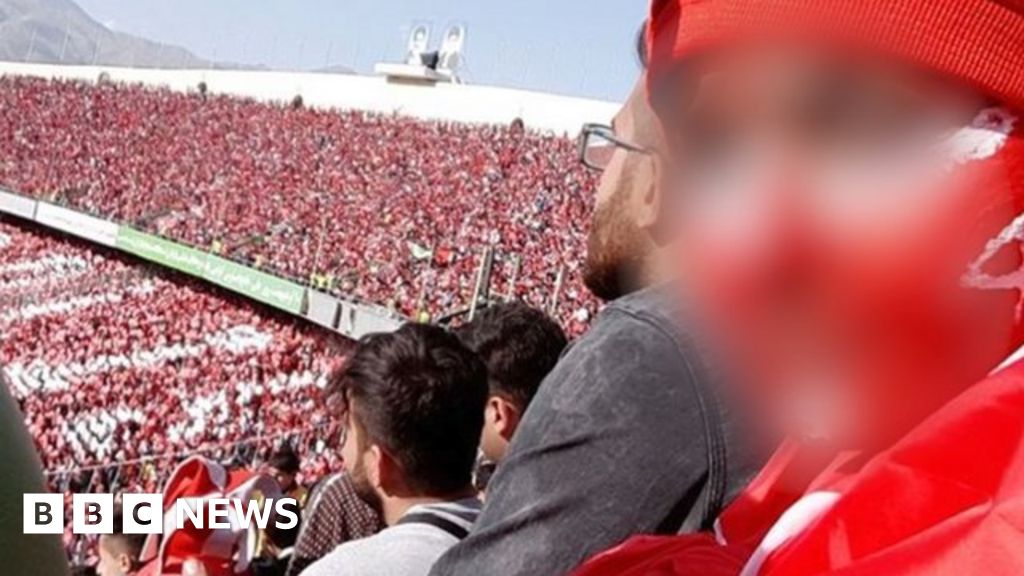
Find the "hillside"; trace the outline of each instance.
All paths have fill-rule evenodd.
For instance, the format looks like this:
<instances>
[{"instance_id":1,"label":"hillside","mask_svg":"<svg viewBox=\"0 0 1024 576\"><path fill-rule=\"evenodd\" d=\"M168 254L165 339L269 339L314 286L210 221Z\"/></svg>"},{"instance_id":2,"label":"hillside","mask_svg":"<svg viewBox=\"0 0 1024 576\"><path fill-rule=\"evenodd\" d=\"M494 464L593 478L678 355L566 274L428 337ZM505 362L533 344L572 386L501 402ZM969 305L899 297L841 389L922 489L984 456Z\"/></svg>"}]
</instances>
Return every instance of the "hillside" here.
<instances>
[{"instance_id":1,"label":"hillside","mask_svg":"<svg viewBox=\"0 0 1024 576\"><path fill-rule=\"evenodd\" d=\"M98 64L171 68L191 68L209 66L207 62L182 47L153 42L142 38L110 30L92 18L71 0L0 0L0 60L76 64Z\"/></svg>"}]
</instances>

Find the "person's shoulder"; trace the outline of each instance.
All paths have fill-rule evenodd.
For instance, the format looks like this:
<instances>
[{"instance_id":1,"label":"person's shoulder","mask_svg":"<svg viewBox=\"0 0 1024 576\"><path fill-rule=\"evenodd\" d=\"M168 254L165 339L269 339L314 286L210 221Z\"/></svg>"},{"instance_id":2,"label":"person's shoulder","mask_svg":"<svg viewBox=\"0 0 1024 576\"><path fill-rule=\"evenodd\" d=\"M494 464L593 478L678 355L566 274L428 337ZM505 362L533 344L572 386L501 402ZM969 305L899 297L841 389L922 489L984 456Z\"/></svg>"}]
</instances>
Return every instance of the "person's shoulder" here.
<instances>
[{"instance_id":1,"label":"person's shoulder","mask_svg":"<svg viewBox=\"0 0 1024 576\"><path fill-rule=\"evenodd\" d=\"M365 574L376 565L386 547L379 539L381 533L374 536L342 543L326 555L309 566L302 572L302 576L343 576L347 574Z\"/></svg>"},{"instance_id":2,"label":"person's shoulder","mask_svg":"<svg viewBox=\"0 0 1024 576\"><path fill-rule=\"evenodd\" d=\"M682 327L683 316L668 286L657 286L627 295L612 302L602 311L589 331L573 344L563 357L562 363L570 365L577 361L597 360L602 363L616 364L622 361L668 363L674 363L683 359L691 345Z\"/></svg>"},{"instance_id":3,"label":"person's shoulder","mask_svg":"<svg viewBox=\"0 0 1024 576\"><path fill-rule=\"evenodd\" d=\"M674 284L669 283L650 287L628 294L610 303L598 318L598 324L605 321L614 322L649 324L662 328L679 329L679 323L682 318L682 307L677 296Z\"/></svg>"},{"instance_id":4,"label":"person's shoulder","mask_svg":"<svg viewBox=\"0 0 1024 576\"><path fill-rule=\"evenodd\" d=\"M564 399L571 398L574 402L603 403L612 398L622 398L621 393L646 394L653 391L650 401L655 401L658 395L675 394L681 397L690 391L683 384L692 377L701 360L698 350L679 327L681 317L674 312L672 299L663 288L653 288L623 297L607 306L590 330L570 346L556 366L544 381L534 401L540 404L564 405ZM601 389L617 391L609 396L599 393Z\"/></svg>"},{"instance_id":5,"label":"person's shoulder","mask_svg":"<svg viewBox=\"0 0 1024 576\"><path fill-rule=\"evenodd\" d=\"M349 574L363 576L407 576L425 574L424 566L429 567L449 548L458 541L446 533L427 525L409 524L399 524L385 529L376 535L342 544L329 554L309 567L303 576L343 576Z\"/></svg>"},{"instance_id":6,"label":"person's shoulder","mask_svg":"<svg viewBox=\"0 0 1024 576\"><path fill-rule=\"evenodd\" d=\"M339 547L320 558L301 571L301 576L334 576L343 572L345 563L343 558L339 558Z\"/></svg>"}]
</instances>

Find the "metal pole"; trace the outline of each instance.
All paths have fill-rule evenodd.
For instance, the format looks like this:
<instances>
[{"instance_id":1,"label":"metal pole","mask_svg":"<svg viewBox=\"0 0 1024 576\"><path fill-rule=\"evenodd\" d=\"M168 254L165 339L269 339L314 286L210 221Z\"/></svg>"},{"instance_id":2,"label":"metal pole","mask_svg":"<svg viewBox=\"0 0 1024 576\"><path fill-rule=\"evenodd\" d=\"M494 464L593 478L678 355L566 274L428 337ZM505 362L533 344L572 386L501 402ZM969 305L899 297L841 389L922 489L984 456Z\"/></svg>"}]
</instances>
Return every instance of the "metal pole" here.
<instances>
[{"instance_id":1,"label":"metal pole","mask_svg":"<svg viewBox=\"0 0 1024 576\"><path fill-rule=\"evenodd\" d=\"M417 313L416 321L419 322L423 312L425 312L426 294L428 288L428 284L433 284L436 279L433 267L433 259L431 259L430 264L423 277L416 307Z\"/></svg>"},{"instance_id":2,"label":"metal pole","mask_svg":"<svg viewBox=\"0 0 1024 576\"><path fill-rule=\"evenodd\" d=\"M166 66L163 62L163 54L167 45L161 41L158 45L158 49L155 60L152 65L156 67L166 68Z\"/></svg>"},{"instance_id":3,"label":"metal pole","mask_svg":"<svg viewBox=\"0 0 1024 576\"><path fill-rule=\"evenodd\" d=\"M33 33L31 37L30 43L25 57L25 62L29 62L32 55L34 51L34 46L36 38L37 31L33 28Z\"/></svg>"},{"instance_id":4,"label":"metal pole","mask_svg":"<svg viewBox=\"0 0 1024 576\"><path fill-rule=\"evenodd\" d=\"M212 71L216 68L216 64L218 56L218 52L219 48L218 42L215 42L213 46L213 55L209 63L208 70Z\"/></svg>"},{"instance_id":5,"label":"metal pole","mask_svg":"<svg viewBox=\"0 0 1024 576\"><path fill-rule=\"evenodd\" d=\"M63 63L66 53L67 46L69 41L69 32L70 22L66 20L65 33L59 59L60 63Z\"/></svg>"},{"instance_id":6,"label":"metal pole","mask_svg":"<svg viewBox=\"0 0 1024 576\"><path fill-rule=\"evenodd\" d=\"M554 316L560 299L560 293L564 280L565 268L563 264L559 269L554 288L549 305L548 313Z\"/></svg>"},{"instance_id":7,"label":"metal pole","mask_svg":"<svg viewBox=\"0 0 1024 576\"><path fill-rule=\"evenodd\" d=\"M327 219L324 215L321 220L321 224L320 233L314 258L313 271L314 276L319 272L319 262L324 239L326 232L326 223Z\"/></svg>"},{"instance_id":8,"label":"metal pole","mask_svg":"<svg viewBox=\"0 0 1024 576\"><path fill-rule=\"evenodd\" d=\"M513 254L512 259L513 269L508 288L508 292L506 297L506 301L512 301L516 300L516 293L515 289L520 271L521 263L521 258L520 254Z\"/></svg>"},{"instance_id":9,"label":"metal pole","mask_svg":"<svg viewBox=\"0 0 1024 576\"><path fill-rule=\"evenodd\" d=\"M95 39L94 52L92 60L92 64L94 67L97 63L101 45L102 40L97 34L97 38Z\"/></svg>"},{"instance_id":10,"label":"metal pole","mask_svg":"<svg viewBox=\"0 0 1024 576\"><path fill-rule=\"evenodd\" d=\"M333 39L329 43L325 57L324 67L325 71L331 66L331 61L334 45Z\"/></svg>"},{"instance_id":11,"label":"metal pole","mask_svg":"<svg viewBox=\"0 0 1024 576\"><path fill-rule=\"evenodd\" d=\"M437 245L435 242L430 249L430 255L428 260L426 273L422 275L421 290L418 298L417 307L417 314L420 315L425 312L426 298L428 283L432 285L436 283L436 273L434 269L435 257L437 250ZM419 322L419 317L415 319Z\"/></svg>"},{"instance_id":12,"label":"metal pole","mask_svg":"<svg viewBox=\"0 0 1024 576\"><path fill-rule=\"evenodd\" d=\"M469 322L473 320L481 298L486 300L489 295L489 289L490 279L494 250L492 246L488 246L484 251L480 266L478 271L471 302L468 317Z\"/></svg>"}]
</instances>

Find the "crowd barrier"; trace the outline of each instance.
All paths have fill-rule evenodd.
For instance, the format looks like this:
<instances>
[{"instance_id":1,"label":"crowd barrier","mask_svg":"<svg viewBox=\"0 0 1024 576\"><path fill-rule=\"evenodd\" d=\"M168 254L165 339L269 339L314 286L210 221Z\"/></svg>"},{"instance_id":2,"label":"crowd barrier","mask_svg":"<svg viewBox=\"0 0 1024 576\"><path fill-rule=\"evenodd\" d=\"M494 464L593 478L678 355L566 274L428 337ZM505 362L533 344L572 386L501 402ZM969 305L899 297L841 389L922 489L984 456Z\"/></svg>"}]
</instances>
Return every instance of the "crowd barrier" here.
<instances>
[{"instance_id":1,"label":"crowd barrier","mask_svg":"<svg viewBox=\"0 0 1024 576\"><path fill-rule=\"evenodd\" d=\"M9 190L0 190L0 211L103 246L116 249L153 263L194 277L337 332L345 337L356 339L370 333L395 331L407 320L382 307L347 301L266 272L221 257L215 254L137 230L131 227L42 201L26 197Z\"/></svg>"}]
</instances>

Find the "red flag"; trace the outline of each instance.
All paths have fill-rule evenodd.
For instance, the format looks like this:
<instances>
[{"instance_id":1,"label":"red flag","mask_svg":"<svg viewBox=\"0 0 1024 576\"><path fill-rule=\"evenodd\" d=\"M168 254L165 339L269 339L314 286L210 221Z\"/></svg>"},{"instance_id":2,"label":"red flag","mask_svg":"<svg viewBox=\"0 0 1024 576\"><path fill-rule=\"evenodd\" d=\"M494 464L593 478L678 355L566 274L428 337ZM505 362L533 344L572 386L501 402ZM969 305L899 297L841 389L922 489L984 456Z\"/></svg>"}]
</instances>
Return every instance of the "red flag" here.
<instances>
[{"instance_id":1,"label":"red flag","mask_svg":"<svg viewBox=\"0 0 1024 576\"><path fill-rule=\"evenodd\" d=\"M185 461L173 472L164 489L164 535L154 535L147 542L141 555L142 561L149 562L142 574L180 575L185 561L194 560L204 565L208 576L232 576L246 573L255 545L255 530L232 530L198 529L189 524L179 530L174 528L174 503L177 498L201 499L216 498L239 499L246 503L259 492L268 497L277 497L281 493L274 479L245 470L229 471L219 464L197 455Z\"/></svg>"}]
</instances>

